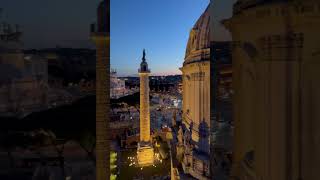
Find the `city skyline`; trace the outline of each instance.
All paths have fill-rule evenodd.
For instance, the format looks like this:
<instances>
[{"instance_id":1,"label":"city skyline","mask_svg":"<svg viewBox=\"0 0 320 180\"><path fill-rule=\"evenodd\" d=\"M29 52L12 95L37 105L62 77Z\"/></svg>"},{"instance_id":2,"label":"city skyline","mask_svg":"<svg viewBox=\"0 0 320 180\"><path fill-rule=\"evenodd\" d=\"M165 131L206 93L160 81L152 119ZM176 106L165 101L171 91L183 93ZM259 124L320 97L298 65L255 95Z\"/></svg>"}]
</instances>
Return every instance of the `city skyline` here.
<instances>
[{"instance_id":1,"label":"city skyline","mask_svg":"<svg viewBox=\"0 0 320 180\"><path fill-rule=\"evenodd\" d=\"M195 179L204 180L219 179L256 180L267 179L278 180L289 179L318 180L320 156L320 79L320 49L318 33L320 29L320 0L172 0L153 1L147 0L90 0L49 1L35 0L29 1L3 0L0 6L0 118L2 123L0 129L0 180L14 179L51 180L74 179L101 180L176 180Z\"/></svg>"},{"instance_id":2,"label":"city skyline","mask_svg":"<svg viewBox=\"0 0 320 180\"><path fill-rule=\"evenodd\" d=\"M133 2L126 0L120 1L111 1L111 36L112 40L111 49L111 67L118 70L118 76L133 76L138 77L138 74L133 67L137 67L141 58L141 52L145 47L147 54L147 59L153 64L150 68L154 71L152 75L180 75L181 73L179 69L182 65L185 54L185 50L190 29L198 17L205 9L209 5L209 0L196 1L192 0L163 1L151 3L145 0L140 0ZM88 1L79 1L71 0L64 3L60 0L47 3L37 0L33 3L25 2L19 2L15 0L4 0L0 17L3 20L18 24L23 32L22 41L24 44L24 49L34 49L59 47L76 48L95 48L89 37L90 33L89 25L95 21L96 14L95 9L100 0ZM216 26L214 35L215 39L228 39L224 28L219 27L219 21L231 15L231 6L235 0L229 0L224 2L214 1L215 17ZM167 13L162 13L165 8ZM224 9L227 11L220 11Z\"/></svg>"},{"instance_id":3,"label":"city skyline","mask_svg":"<svg viewBox=\"0 0 320 180\"><path fill-rule=\"evenodd\" d=\"M66 1L60 0L51 1L33 0L32 3L28 1L8 0L3 0L0 7L0 21L7 21L13 24L18 24L23 33L22 40L25 49L53 48L57 46L63 47L82 48L94 48L94 44L90 40L90 24L95 22L97 14L96 15L97 6L101 0L93 0L89 1L83 0L70 0Z\"/></svg>"}]
</instances>

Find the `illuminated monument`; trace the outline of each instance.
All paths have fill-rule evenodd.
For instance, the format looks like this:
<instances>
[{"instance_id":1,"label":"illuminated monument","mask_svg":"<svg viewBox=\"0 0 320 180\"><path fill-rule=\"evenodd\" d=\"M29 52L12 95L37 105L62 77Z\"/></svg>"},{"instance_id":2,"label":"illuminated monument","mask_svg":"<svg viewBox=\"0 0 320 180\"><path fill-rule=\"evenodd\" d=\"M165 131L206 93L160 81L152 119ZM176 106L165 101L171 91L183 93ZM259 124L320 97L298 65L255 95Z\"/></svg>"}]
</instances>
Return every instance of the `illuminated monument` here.
<instances>
[{"instance_id":1,"label":"illuminated monument","mask_svg":"<svg viewBox=\"0 0 320 180\"><path fill-rule=\"evenodd\" d=\"M91 37L96 46L96 111L96 174L97 180L103 180L110 179L109 172L110 174L110 145L108 136L109 122L110 116L109 118L108 112L110 105L109 101L110 97L110 83L109 78L110 66L110 4L110 0L105 0L100 3L98 10L98 20L97 24L98 26L96 31L95 24L91 25Z\"/></svg>"},{"instance_id":2,"label":"illuminated monument","mask_svg":"<svg viewBox=\"0 0 320 180\"><path fill-rule=\"evenodd\" d=\"M143 56L139 71L140 81L140 141L138 145L137 155L138 161L139 166L145 166L152 165L154 161L154 151L151 143L150 132L150 120L149 99L149 78L150 70L148 69L148 65L146 61L145 54L145 49L143 52Z\"/></svg>"}]
</instances>

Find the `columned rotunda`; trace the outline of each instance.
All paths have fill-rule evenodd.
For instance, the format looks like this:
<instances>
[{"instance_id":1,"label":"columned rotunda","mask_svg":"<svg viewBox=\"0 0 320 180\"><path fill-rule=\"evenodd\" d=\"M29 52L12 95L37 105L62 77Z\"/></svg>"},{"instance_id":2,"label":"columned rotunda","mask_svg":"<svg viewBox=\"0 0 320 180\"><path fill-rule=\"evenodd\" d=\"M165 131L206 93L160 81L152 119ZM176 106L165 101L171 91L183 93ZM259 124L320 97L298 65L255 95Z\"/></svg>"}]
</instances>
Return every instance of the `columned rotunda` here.
<instances>
[{"instance_id":1,"label":"columned rotunda","mask_svg":"<svg viewBox=\"0 0 320 180\"><path fill-rule=\"evenodd\" d=\"M230 30L234 44L232 52L233 60L233 86L235 90L234 97L234 119L235 125L232 179L243 180L259 180L263 179L282 180L286 179L315 180L319 179L320 145L320 113L319 109L320 105L320 63L319 59L320 51L319 44L320 38L319 34L320 28L320 0L238 0L233 8L233 16L222 23Z\"/></svg>"},{"instance_id":2,"label":"columned rotunda","mask_svg":"<svg viewBox=\"0 0 320 180\"><path fill-rule=\"evenodd\" d=\"M210 153L209 139L210 123L210 36L209 38L210 30L210 19L209 6L195 24L191 31L186 51L185 60L181 69L183 76L183 120L184 142L184 156L182 164L185 173L189 174L198 179L210 179L209 165Z\"/></svg>"}]
</instances>

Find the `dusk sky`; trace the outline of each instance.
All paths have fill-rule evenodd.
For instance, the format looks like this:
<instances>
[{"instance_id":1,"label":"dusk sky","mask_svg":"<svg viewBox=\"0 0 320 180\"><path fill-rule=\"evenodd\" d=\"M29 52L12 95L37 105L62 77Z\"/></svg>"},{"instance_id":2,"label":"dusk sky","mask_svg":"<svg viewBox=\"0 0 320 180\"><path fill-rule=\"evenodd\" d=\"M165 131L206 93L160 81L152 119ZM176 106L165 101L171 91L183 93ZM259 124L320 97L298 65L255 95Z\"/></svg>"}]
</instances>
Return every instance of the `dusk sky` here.
<instances>
[{"instance_id":1,"label":"dusk sky","mask_svg":"<svg viewBox=\"0 0 320 180\"><path fill-rule=\"evenodd\" d=\"M143 48L146 48L146 56L149 67L153 75L166 74L180 74L179 66L180 68L183 62L189 33L196 21L204 11L209 4L209 0L152 0L113 0L111 3L111 67L117 69L119 75L136 75L141 61Z\"/></svg>"},{"instance_id":2,"label":"dusk sky","mask_svg":"<svg viewBox=\"0 0 320 180\"><path fill-rule=\"evenodd\" d=\"M56 45L64 47L72 47L79 48L93 47L89 38L90 24L96 22L96 10L100 0L1 0L0 7L4 10L0 18L0 23L4 19L13 24L19 24L24 33L23 36L24 48L45 48L56 47Z\"/></svg>"},{"instance_id":3,"label":"dusk sky","mask_svg":"<svg viewBox=\"0 0 320 180\"><path fill-rule=\"evenodd\" d=\"M209 0L111 0L111 67L117 69L119 76L136 75L142 55L143 48L146 49L148 63L153 74L180 74L179 67L181 67L184 59L185 51L190 30L209 4ZM24 1L18 0L1 0L0 7L3 11L0 21L6 20L13 24L19 24L24 33L23 40L25 49L34 48L50 48L58 46L63 47L86 48L94 48L93 44L90 40L89 35L90 24L96 21L96 8L101 0L53 0L55 1L33 0ZM222 0L220 1L215 1L216 7L215 22L231 15L231 7L234 0ZM217 37L221 37L219 28L216 28Z\"/></svg>"}]
</instances>

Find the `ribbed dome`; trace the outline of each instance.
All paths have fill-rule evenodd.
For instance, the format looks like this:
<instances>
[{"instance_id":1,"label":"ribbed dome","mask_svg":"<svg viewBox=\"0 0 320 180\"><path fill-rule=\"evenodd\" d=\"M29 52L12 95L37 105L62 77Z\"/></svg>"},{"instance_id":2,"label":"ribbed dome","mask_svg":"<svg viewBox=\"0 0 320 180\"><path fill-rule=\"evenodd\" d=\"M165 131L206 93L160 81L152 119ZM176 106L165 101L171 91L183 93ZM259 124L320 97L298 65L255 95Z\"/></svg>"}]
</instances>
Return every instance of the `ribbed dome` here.
<instances>
[{"instance_id":1,"label":"ribbed dome","mask_svg":"<svg viewBox=\"0 0 320 180\"><path fill-rule=\"evenodd\" d=\"M185 62L183 63L190 63L198 61L209 60L210 52L210 19L209 6L208 6L204 13L201 15L192 29L190 33L185 57Z\"/></svg>"}]
</instances>

